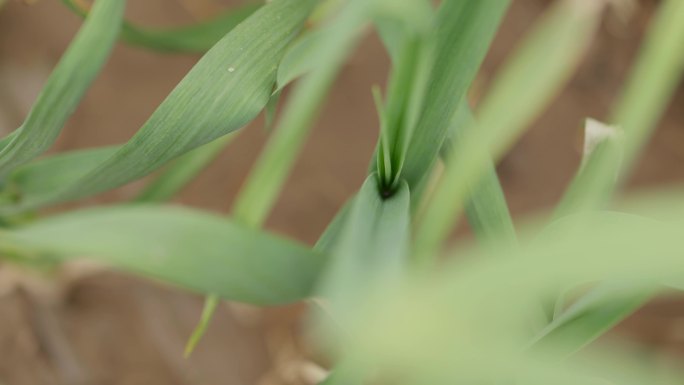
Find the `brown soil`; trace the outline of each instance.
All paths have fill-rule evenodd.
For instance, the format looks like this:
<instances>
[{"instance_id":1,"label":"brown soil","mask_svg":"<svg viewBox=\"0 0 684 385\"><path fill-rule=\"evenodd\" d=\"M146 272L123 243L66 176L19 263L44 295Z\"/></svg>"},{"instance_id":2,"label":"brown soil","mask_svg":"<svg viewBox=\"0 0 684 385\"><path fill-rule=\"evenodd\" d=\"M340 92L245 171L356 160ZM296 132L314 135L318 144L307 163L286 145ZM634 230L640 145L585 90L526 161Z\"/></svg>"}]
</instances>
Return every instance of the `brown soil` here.
<instances>
[{"instance_id":1,"label":"brown soil","mask_svg":"<svg viewBox=\"0 0 684 385\"><path fill-rule=\"evenodd\" d=\"M0 385L60 384L235 384L274 383L274 377L289 377L290 383L302 383L288 365L296 348L291 336L297 325L297 308L272 309L262 312L238 306L222 307L208 334L191 360L182 359L183 345L201 310L201 298L174 289L111 272L91 274L79 278L37 279L24 272L17 274L4 266L0 271ZM626 24L613 15L609 17L589 56L573 81L498 167L514 215L551 207L556 202L578 165L582 123L587 116L605 120L619 91L656 1L641 1L638 14ZM314 241L342 203L361 184L377 135L377 120L369 86L384 83L388 62L376 38L370 37L344 69L309 142L267 225L269 229L310 243ZM119 44L114 55L61 136L55 151L123 142L130 137L193 64L198 56L155 54ZM30 7L17 0L10 0L0 14L0 130L5 134L19 125L45 79L81 21L55 0L38 0ZM234 144L184 192L178 202L225 213L267 135L260 120L244 131ZM684 161L684 93L679 92L631 181L631 187L681 181ZM679 349L684 339L681 326L683 313L673 302L654 304L626 322L620 330L651 343ZM548 1L516 0L486 62L474 93L480 94L495 71ZM130 17L148 24L178 23L210 13L206 7L219 1L148 0L130 3ZM90 202L108 201L130 197L139 185L133 184ZM265 375L276 363L279 373Z\"/></svg>"}]
</instances>

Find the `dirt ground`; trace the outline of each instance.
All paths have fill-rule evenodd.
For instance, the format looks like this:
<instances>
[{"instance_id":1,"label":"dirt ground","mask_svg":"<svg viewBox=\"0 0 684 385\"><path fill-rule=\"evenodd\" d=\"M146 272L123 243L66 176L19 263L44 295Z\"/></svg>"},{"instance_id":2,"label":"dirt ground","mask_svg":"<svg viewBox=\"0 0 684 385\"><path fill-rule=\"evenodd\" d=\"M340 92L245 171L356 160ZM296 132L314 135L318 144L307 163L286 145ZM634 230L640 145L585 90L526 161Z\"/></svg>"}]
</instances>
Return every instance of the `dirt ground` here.
<instances>
[{"instance_id":1,"label":"dirt ground","mask_svg":"<svg viewBox=\"0 0 684 385\"><path fill-rule=\"evenodd\" d=\"M102 272L79 278L44 279L5 267L0 267L0 385L68 384L125 385L184 384L275 384L275 377L286 377L286 383L304 383L292 367L298 343L293 338L297 323L298 306L260 311L236 305L222 307L207 336L189 361L182 357L183 346L201 310L201 298L168 287L111 272ZM514 216L553 207L579 163L582 124L586 116L605 120L620 89L656 1L640 1L633 17L626 22L613 13L608 17L596 42L574 80L501 163L498 169ZM361 185L377 136L378 124L369 86L384 83L388 62L376 37L367 38L343 71L268 224L269 229L311 244L347 197ZM55 151L119 143L130 137L189 69L199 56L156 54L119 44L105 69L69 123L55 147ZM9 0L0 14L0 131L3 135L18 127L47 76L81 22L56 0L34 0L30 6L19 0ZM266 136L260 119L244 131L233 145L181 195L180 203L226 213ZM684 92L679 92L629 184L634 188L684 181ZM684 343L684 308L677 301L664 301L649 306L623 324L618 331L669 350L682 350ZM483 92L494 72L548 2L543 0L515 0L475 86L474 97ZM129 3L129 18L150 25L174 24L205 17L229 2L206 0L148 0ZM134 184L84 203L111 201L132 196L140 184Z\"/></svg>"}]
</instances>

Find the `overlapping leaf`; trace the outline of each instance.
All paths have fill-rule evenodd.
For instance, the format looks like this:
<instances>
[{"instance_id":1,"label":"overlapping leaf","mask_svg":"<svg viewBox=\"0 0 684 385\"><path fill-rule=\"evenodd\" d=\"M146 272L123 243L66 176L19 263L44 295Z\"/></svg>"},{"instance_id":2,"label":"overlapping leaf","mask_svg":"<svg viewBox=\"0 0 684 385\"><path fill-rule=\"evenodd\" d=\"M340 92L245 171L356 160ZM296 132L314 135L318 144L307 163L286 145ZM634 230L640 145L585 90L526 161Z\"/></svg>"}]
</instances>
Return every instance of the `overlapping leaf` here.
<instances>
[{"instance_id":1,"label":"overlapping leaf","mask_svg":"<svg viewBox=\"0 0 684 385\"><path fill-rule=\"evenodd\" d=\"M603 205L615 191L645 145L674 92L678 83L684 73L684 53L681 47L684 46L684 2L677 0L668 0L662 4L650 30L642 52L629 79L625 92L609 122L617 127L622 137L621 141L606 141L595 150L587 160L568 190L559 209L560 215Z\"/></svg>"},{"instance_id":2,"label":"overlapping leaf","mask_svg":"<svg viewBox=\"0 0 684 385\"><path fill-rule=\"evenodd\" d=\"M0 150L0 176L4 176L15 168L29 161L43 153L54 143L66 121L77 106L88 88L101 69L112 49L120 29L126 0L97 0L92 12L52 73L25 121L13 134L3 140Z\"/></svg>"},{"instance_id":3,"label":"overlapping leaf","mask_svg":"<svg viewBox=\"0 0 684 385\"><path fill-rule=\"evenodd\" d=\"M114 155L58 190L45 192L37 196L26 196L16 207L4 208L5 213L40 207L52 203L86 197L117 187L148 174L172 159L235 130L252 120L263 108L269 100L275 80L277 66L287 46L297 34L315 4L316 0L277 0L263 7L216 44L185 77L133 138L119 149Z\"/></svg>"},{"instance_id":4,"label":"overlapping leaf","mask_svg":"<svg viewBox=\"0 0 684 385\"><path fill-rule=\"evenodd\" d=\"M491 245L509 244L513 247L516 243L516 233L511 216L494 164L490 161L486 168L481 179L473 190L469 193L469 197L465 205L465 211L468 221L476 236L484 242ZM460 141L466 134L465 130L477 130L477 125L465 100L455 115L450 127L450 134L442 149L442 154L444 158L448 159L449 154L454 148L458 148Z\"/></svg>"},{"instance_id":5,"label":"overlapping leaf","mask_svg":"<svg viewBox=\"0 0 684 385\"><path fill-rule=\"evenodd\" d=\"M556 215L562 216L604 205L618 186L644 145L673 92L677 79L681 77L684 67L684 55L680 47L684 44L684 3L675 0L664 2L659 10L625 92L612 119L617 126L611 129L616 130L617 139L606 140L598 144L597 148L587 156L580 171L567 192L557 210ZM630 295L614 298L605 298L615 291L615 284L604 284L592 290L568 309L556 317L548 327L541 331L538 337L542 343L562 338L575 344L567 350L581 347L603 333L636 310L653 296L654 290L648 287L629 290Z\"/></svg>"}]
</instances>

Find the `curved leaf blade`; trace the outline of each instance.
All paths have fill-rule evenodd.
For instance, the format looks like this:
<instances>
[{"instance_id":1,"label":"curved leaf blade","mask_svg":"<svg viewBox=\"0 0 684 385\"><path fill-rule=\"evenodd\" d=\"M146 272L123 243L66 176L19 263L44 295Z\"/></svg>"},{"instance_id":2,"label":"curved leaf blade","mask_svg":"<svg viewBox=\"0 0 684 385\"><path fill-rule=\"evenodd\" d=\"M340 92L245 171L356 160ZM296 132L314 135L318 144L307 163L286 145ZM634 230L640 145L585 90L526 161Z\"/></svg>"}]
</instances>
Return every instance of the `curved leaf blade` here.
<instances>
[{"instance_id":1,"label":"curved leaf blade","mask_svg":"<svg viewBox=\"0 0 684 385\"><path fill-rule=\"evenodd\" d=\"M264 107L270 98L275 82L277 66L291 40L296 36L315 4L316 0L276 0L262 8L228 34L207 53L177 86L133 138L126 143L111 157L65 187L43 196L29 197L15 207L5 208L6 213L38 208L49 204L79 199L118 187L150 173L176 157L238 129L253 119Z\"/></svg>"},{"instance_id":2,"label":"curved leaf blade","mask_svg":"<svg viewBox=\"0 0 684 385\"><path fill-rule=\"evenodd\" d=\"M219 216L178 207L136 205L85 210L48 218L18 229L0 233L1 245L11 244L35 254L66 260L85 257L128 271L159 279L202 293L215 293L223 298L261 305L280 305L302 300L310 295L324 258L305 247L281 238L246 228Z\"/></svg>"},{"instance_id":3,"label":"curved leaf blade","mask_svg":"<svg viewBox=\"0 0 684 385\"><path fill-rule=\"evenodd\" d=\"M261 4L247 4L220 14L214 18L189 25L164 29L154 29L139 26L124 20L121 32L121 39L131 45L138 46L163 52L206 52L231 30L262 6ZM84 18L88 14L88 10L84 9L76 0L63 0L66 6Z\"/></svg>"},{"instance_id":4,"label":"curved leaf blade","mask_svg":"<svg viewBox=\"0 0 684 385\"><path fill-rule=\"evenodd\" d=\"M5 175L12 170L38 156L48 149L58 137L66 121L75 109L110 54L120 30L126 0L97 0L92 11L52 73L25 121L19 129L3 141L4 145L0 151L0 175Z\"/></svg>"},{"instance_id":5,"label":"curved leaf blade","mask_svg":"<svg viewBox=\"0 0 684 385\"><path fill-rule=\"evenodd\" d=\"M491 159L497 160L522 133L527 126L567 81L586 51L599 23L602 7L599 3L589 6L583 2L561 1L554 5L535 26L516 51L514 56L497 76L491 89L479 108L477 129L467 130L446 167L446 171L428 205L416 233L416 249L419 259L432 263L438 249L449 234L461 211L470 191L474 188L491 164Z\"/></svg>"}]
</instances>

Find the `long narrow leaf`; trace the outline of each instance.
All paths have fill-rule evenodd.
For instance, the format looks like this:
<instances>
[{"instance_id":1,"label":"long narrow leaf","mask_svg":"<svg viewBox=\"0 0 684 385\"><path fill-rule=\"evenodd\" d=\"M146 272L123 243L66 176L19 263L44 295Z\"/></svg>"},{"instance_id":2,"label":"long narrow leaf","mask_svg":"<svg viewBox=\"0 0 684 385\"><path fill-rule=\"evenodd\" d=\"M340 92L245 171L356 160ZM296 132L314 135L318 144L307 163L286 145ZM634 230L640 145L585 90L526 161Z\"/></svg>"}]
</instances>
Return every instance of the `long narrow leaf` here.
<instances>
[{"instance_id":1,"label":"long narrow leaf","mask_svg":"<svg viewBox=\"0 0 684 385\"><path fill-rule=\"evenodd\" d=\"M492 250L485 251L462 248L454 250L454 260L435 274L428 274L407 284L406 290L374 299L373 293L368 293L369 302L357 306L366 312L358 329L347 330L357 347L349 352L362 360L372 360L375 368L381 366L394 371L409 367L407 374L451 374L452 384L472 372L476 379L490 379L491 367L497 367L495 378L506 381L506 370L514 377L521 374L526 357L545 365L561 361L575 344L574 335L556 339L539 350L522 351L527 338L520 325L524 323L531 307L538 306L536 299L554 290L559 285L570 287L598 281L628 283L633 290L684 275L684 263L681 258L681 220L654 225L651 221L628 221L622 216L593 216L594 226L574 231L578 223L587 223L589 217L573 218L550 234L527 247L513 251L505 247L497 252L503 256L499 259L482 258L482 253L491 254ZM624 366L619 372L625 379L614 383L650 383L631 366ZM631 297L629 291L613 290L602 297L609 303ZM667 206L681 212L683 205L680 195L666 201ZM435 360L435 357L448 357L448 360ZM548 379L531 383L549 383Z\"/></svg>"},{"instance_id":2,"label":"long narrow leaf","mask_svg":"<svg viewBox=\"0 0 684 385\"><path fill-rule=\"evenodd\" d=\"M5 211L16 211L36 208L57 202L79 199L117 187L148 174L176 157L214 140L243 126L254 118L268 102L275 82L277 65L287 46L296 35L316 2L315 0L276 0L263 7L233 30L210 50L179 84L134 137L110 158L95 167L80 178L47 196L23 200L18 207L5 208Z\"/></svg>"},{"instance_id":3,"label":"long narrow leaf","mask_svg":"<svg viewBox=\"0 0 684 385\"><path fill-rule=\"evenodd\" d=\"M640 308L656 295L657 291L652 289L607 283L600 286L578 300L557 317L535 336L531 344L535 348L547 346L563 346L563 354L570 355L583 348ZM557 350L558 354L562 353Z\"/></svg>"},{"instance_id":4,"label":"long narrow leaf","mask_svg":"<svg viewBox=\"0 0 684 385\"><path fill-rule=\"evenodd\" d=\"M424 108L419 119L409 146L401 176L408 182L412 191L416 192L418 186L424 181L437 157L446 135L452 117L475 77L502 18L510 2L509 0L481 0L479 1L443 1L437 14L436 27L434 34L436 55L433 61L434 66L431 70L426 97L423 103Z\"/></svg>"},{"instance_id":5,"label":"long narrow leaf","mask_svg":"<svg viewBox=\"0 0 684 385\"><path fill-rule=\"evenodd\" d=\"M90 170L93 164L101 163L119 150L117 145L97 148L61 153L34 161L18 168L5 178L3 192L13 197L11 202L17 202L50 193L61 188L67 182L72 181Z\"/></svg>"},{"instance_id":6,"label":"long narrow leaf","mask_svg":"<svg viewBox=\"0 0 684 385\"><path fill-rule=\"evenodd\" d=\"M150 183L146 185L142 192L133 200L136 202L163 202L172 198L180 191L191 181L198 176L199 172L215 159L227 145L231 143L236 134L231 134L204 145L185 154L174 161L158 176Z\"/></svg>"},{"instance_id":7,"label":"long narrow leaf","mask_svg":"<svg viewBox=\"0 0 684 385\"><path fill-rule=\"evenodd\" d=\"M592 39L600 18L602 8L599 4L587 6L587 2L561 1L550 10L529 35L517 52L498 76L492 88L479 109L477 129L469 130L447 165L445 174L427 207L416 235L416 248L419 258L433 258L455 223L470 191L474 188L493 159L499 158L565 83L569 78Z\"/></svg>"},{"instance_id":8,"label":"long narrow leaf","mask_svg":"<svg viewBox=\"0 0 684 385\"><path fill-rule=\"evenodd\" d=\"M13 169L40 155L54 143L66 121L76 108L88 88L110 54L119 32L125 6L125 0L97 0L93 10L54 70L25 121L0 150L0 176L4 176Z\"/></svg>"},{"instance_id":9,"label":"long narrow leaf","mask_svg":"<svg viewBox=\"0 0 684 385\"><path fill-rule=\"evenodd\" d=\"M20 229L0 232L0 247L12 246L28 253L63 260L84 258L105 263L121 269L160 279L202 293L215 293L223 298L262 305L284 304L304 299L310 295L323 261L322 257L304 247L283 239L255 231L215 215L182 208L137 205L80 211L41 220Z\"/></svg>"},{"instance_id":10,"label":"long narrow leaf","mask_svg":"<svg viewBox=\"0 0 684 385\"><path fill-rule=\"evenodd\" d=\"M507 244L512 246L517 243L516 231L513 222L494 164L489 162L481 180L471 192L465 206L466 217L476 236L484 242L491 245ZM449 154L454 148L458 148L460 142L466 134L466 130L473 129L477 130L477 125L466 102L464 101L455 116L450 129L450 135L442 150L443 157L448 161Z\"/></svg>"},{"instance_id":11,"label":"long narrow leaf","mask_svg":"<svg viewBox=\"0 0 684 385\"><path fill-rule=\"evenodd\" d=\"M321 35L325 45L318 48L324 50L310 59L316 58L317 67L296 88L286 108L284 117L271 137L234 204L233 213L234 219L251 228L259 228L267 218L284 183L291 170L326 94L349 51L354 45L358 37L358 30L368 17L368 3L364 0L354 0L345 8L340 17L329 25ZM193 334L185 351L190 352L203 335L209 321L200 322ZM204 320L210 320L219 299L216 295L210 295L205 302Z\"/></svg>"},{"instance_id":12,"label":"long narrow leaf","mask_svg":"<svg viewBox=\"0 0 684 385\"><path fill-rule=\"evenodd\" d=\"M631 75L624 93L610 121L614 125L621 131L622 141L608 141L597 148L586 162L571 185L558 210L559 215L602 205L609 199L633 164L664 111L684 72L684 5L681 0L666 0L660 7L646 40L645 46Z\"/></svg>"}]
</instances>

